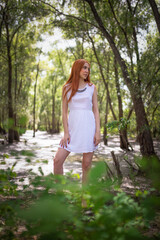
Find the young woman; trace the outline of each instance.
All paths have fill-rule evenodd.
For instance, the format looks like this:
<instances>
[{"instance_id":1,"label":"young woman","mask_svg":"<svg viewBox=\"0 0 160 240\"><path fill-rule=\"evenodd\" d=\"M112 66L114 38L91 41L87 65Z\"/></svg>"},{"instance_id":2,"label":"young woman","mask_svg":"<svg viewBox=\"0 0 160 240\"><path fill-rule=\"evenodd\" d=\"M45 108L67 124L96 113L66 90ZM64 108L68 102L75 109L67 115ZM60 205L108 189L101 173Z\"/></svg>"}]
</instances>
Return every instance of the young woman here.
<instances>
[{"instance_id":1,"label":"young woman","mask_svg":"<svg viewBox=\"0 0 160 240\"><path fill-rule=\"evenodd\" d=\"M82 168L82 183L86 182L87 173L91 166L92 159L93 153L97 148L100 141L100 121L98 108L97 97L97 91L95 86L90 81L90 66L89 62L83 59L79 59L74 62L72 67L70 76L67 82L64 84L62 92L62 117L64 129L64 136L61 140L58 150L54 158L54 174L63 174L63 164L66 158L70 152L83 153ZM68 106L69 108L69 118L68 115Z\"/></svg>"}]
</instances>

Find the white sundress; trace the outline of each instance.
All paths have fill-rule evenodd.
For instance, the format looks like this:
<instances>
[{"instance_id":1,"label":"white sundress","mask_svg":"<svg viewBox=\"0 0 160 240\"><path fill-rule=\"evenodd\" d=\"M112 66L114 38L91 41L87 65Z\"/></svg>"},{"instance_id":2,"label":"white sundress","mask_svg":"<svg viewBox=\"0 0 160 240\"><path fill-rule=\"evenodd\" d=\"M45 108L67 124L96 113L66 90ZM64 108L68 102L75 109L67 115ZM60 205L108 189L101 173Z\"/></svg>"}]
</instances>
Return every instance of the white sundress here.
<instances>
[{"instance_id":1,"label":"white sundress","mask_svg":"<svg viewBox=\"0 0 160 240\"><path fill-rule=\"evenodd\" d=\"M91 86L87 83L85 87L83 89L79 89L69 102L68 105L69 109L68 126L70 138L70 143L68 144L67 142L67 148L65 145L64 147L67 151L77 153L83 153L92 152L96 150L98 146L95 146L94 142L95 128L95 119L94 114L92 110L92 98L94 90L94 85L92 84ZM69 99L71 93L71 89L67 94L67 99ZM64 148L60 145L59 146L60 148Z\"/></svg>"}]
</instances>

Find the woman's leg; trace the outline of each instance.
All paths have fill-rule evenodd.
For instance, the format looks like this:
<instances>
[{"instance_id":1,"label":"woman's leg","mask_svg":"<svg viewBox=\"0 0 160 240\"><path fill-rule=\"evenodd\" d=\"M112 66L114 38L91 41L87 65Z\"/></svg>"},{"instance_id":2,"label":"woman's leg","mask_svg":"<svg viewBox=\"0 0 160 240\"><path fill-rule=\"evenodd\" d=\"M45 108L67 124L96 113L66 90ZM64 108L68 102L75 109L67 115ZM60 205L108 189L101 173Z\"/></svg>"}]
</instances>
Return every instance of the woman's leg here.
<instances>
[{"instance_id":1,"label":"woman's leg","mask_svg":"<svg viewBox=\"0 0 160 240\"><path fill-rule=\"evenodd\" d=\"M63 164L65 160L69 154L70 152L65 149L61 148L58 148L58 152L57 150L55 157L54 158L54 174L62 174L63 176Z\"/></svg>"},{"instance_id":2,"label":"woman's leg","mask_svg":"<svg viewBox=\"0 0 160 240\"><path fill-rule=\"evenodd\" d=\"M85 183L87 179L87 174L91 166L93 156L93 152L88 152L90 153L83 153L82 168L82 183Z\"/></svg>"}]
</instances>

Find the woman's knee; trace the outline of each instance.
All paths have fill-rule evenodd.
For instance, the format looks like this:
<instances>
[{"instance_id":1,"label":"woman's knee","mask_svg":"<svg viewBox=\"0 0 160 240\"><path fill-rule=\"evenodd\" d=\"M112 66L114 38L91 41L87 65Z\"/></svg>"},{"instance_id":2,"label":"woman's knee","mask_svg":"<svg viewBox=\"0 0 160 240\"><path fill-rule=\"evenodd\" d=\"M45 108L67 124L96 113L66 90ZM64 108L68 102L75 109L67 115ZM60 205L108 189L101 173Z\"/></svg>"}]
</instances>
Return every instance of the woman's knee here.
<instances>
[{"instance_id":1,"label":"woman's knee","mask_svg":"<svg viewBox=\"0 0 160 240\"><path fill-rule=\"evenodd\" d=\"M83 170L87 170L86 171L90 169L91 165L91 161L83 161L82 166Z\"/></svg>"},{"instance_id":2,"label":"woman's knee","mask_svg":"<svg viewBox=\"0 0 160 240\"><path fill-rule=\"evenodd\" d=\"M70 152L67 151L67 150L60 148L59 148L55 155L55 157L53 159L55 163L64 162L67 157L68 156Z\"/></svg>"},{"instance_id":3,"label":"woman's knee","mask_svg":"<svg viewBox=\"0 0 160 240\"><path fill-rule=\"evenodd\" d=\"M56 154L53 159L54 163L54 166L56 166L60 164L60 159Z\"/></svg>"}]
</instances>

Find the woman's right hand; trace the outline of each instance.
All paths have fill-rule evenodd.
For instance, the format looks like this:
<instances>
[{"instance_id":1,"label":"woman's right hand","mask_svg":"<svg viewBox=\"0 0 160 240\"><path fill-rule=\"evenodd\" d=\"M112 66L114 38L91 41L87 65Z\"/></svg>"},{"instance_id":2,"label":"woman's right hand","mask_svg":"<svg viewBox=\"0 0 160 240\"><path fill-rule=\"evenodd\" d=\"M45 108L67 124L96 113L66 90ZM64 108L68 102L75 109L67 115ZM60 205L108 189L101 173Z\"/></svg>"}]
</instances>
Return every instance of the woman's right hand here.
<instances>
[{"instance_id":1,"label":"woman's right hand","mask_svg":"<svg viewBox=\"0 0 160 240\"><path fill-rule=\"evenodd\" d=\"M67 147L67 142L69 145L70 141L70 137L69 133L64 133L64 137L61 139L60 144L64 149L64 146Z\"/></svg>"}]
</instances>

